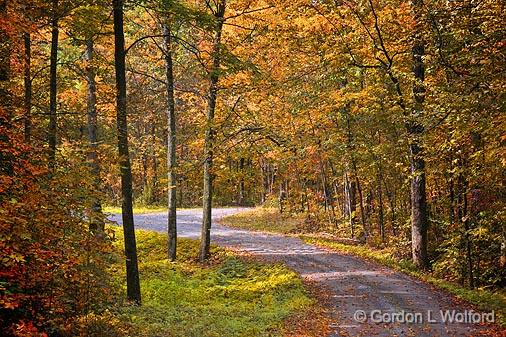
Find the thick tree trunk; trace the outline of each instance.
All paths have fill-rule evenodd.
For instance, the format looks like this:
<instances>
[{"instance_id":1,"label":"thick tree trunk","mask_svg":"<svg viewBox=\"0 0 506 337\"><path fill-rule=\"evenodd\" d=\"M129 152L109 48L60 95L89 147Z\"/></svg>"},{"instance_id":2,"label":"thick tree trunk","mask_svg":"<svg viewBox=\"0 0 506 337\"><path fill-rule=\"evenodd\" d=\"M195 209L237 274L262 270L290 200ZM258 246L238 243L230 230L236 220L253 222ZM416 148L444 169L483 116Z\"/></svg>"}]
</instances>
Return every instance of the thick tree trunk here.
<instances>
[{"instance_id":1,"label":"thick tree trunk","mask_svg":"<svg viewBox=\"0 0 506 337\"><path fill-rule=\"evenodd\" d=\"M176 122L175 109L174 88L173 65L172 58L171 31L168 24L163 24L162 28L164 37L165 49L166 82L167 102L168 135L167 150L168 184L168 258L173 262L176 258L177 235L176 214L177 186L176 165Z\"/></svg>"},{"instance_id":2,"label":"thick tree trunk","mask_svg":"<svg viewBox=\"0 0 506 337\"><path fill-rule=\"evenodd\" d=\"M213 164L213 145L214 131L213 127L218 88L220 61L221 38L225 8L225 0L221 0L217 5L216 11L214 14L216 22L213 45L213 54L212 52L213 62L209 79L210 83L207 106L207 118L206 122L205 143L204 179L203 194L203 220L201 233L200 256L200 261L203 262L209 257L212 204L213 190L213 175L211 171Z\"/></svg>"},{"instance_id":3,"label":"thick tree trunk","mask_svg":"<svg viewBox=\"0 0 506 337\"><path fill-rule=\"evenodd\" d=\"M31 135L32 123L31 119L32 97L31 65L31 38L29 33L25 33L23 37L24 41L24 139L26 143L30 143L31 139Z\"/></svg>"},{"instance_id":4,"label":"thick tree trunk","mask_svg":"<svg viewBox=\"0 0 506 337\"><path fill-rule=\"evenodd\" d=\"M50 99L49 114L48 137L49 152L48 165L50 169L54 169L55 163L57 139L57 73L58 51L58 40L59 36L58 19L58 0L52 0L52 17L51 24L52 28L51 35L50 68Z\"/></svg>"},{"instance_id":5,"label":"thick tree trunk","mask_svg":"<svg viewBox=\"0 0 506 337\"><path fill-rule=\"evenodd\" d=\"M425 96L425 87L423 83L425 74L425 70L423 61L424 51L424 43L421 34L421 29L416 29L412 51L413 63L413 72L415 79L413 90L415 105L413 113L409 122L408 120L407 130L410 137L411 190L411 211L412 233L412 257L415 264L420 268L425 269L429 269L429 262L427 252L427 234L428 226L426 196L425 162L423 156L423 150L419 139L424 130L424 126L418 120L423 112L423 104ZM420 17L423 4L423 0L413 0L412 5L415 15L416 25L420 25L421 18Z\"/></svg>"},{"instance_id":6,"label":"thick tree trunk","mask_svg":"<svg viewBox=\"0 0 506 337\"><path fill-rule=\"evenodd\" d=\"M94 192L98 192L101 186L100 169L98 154L97 119L96 101L97 103L96 91L95 70L93 65L94 47L92 36L86 40L86 57L87 61L86 72L88 90L87 95L87 123L89 147L87 157L90 168L93 181ZM90 230L97 232L104 232L104 222L102 214L102 208L100 200L98 197L94 196L92 201L90 221Z\"/></svg>"},{"instance_id":7,"label":"thick tree trunk","mask_svg":"<svg viewBox=\"0 0 506 337\"><path fill-rule=\"evenodd\" d=\"M135 235L132 200L132 178L128 144L127 119L126 82L125 51L125 47L123 27L123 0L113 0L114 31L115 43L115 55L116 95L117 127L119 158L121 177L122 205L122 215L124 238L126 261L127 287L127 295L128 299L138 304L141 304L141 299Z\"/></svg>"}]
</instances>

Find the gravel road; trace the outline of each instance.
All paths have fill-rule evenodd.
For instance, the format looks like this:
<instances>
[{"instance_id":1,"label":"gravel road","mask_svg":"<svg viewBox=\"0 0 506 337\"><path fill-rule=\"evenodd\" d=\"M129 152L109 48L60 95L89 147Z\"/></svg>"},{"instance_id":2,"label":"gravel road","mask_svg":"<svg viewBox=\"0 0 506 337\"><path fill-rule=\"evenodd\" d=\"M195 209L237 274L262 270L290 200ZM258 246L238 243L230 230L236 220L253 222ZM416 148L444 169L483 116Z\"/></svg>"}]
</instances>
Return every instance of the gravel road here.
<instances>
[{"instance_id":1,"label":"gravel road","mask_svg":"<svg viewBox=\"0 0 506 337\"><path fill-rule=\"evenodd\" d=\"M472 316L471 309L454 301L452 297L424 283L385 267L358 258L329 251L307 244L295 237L233 229L216 223L219 218L246 210L245 208L213 208L213 226L211 232L212 243L257 255L270 260L281 261L300 274L303 278L314 281L327 289L331 297L328 309L335 324L332 325L333 333L328 337L345 336L422 336L426 337L447 336L477 336L484 327L477 324L454 322L449 324L448 319L452 316L456 319ZM179 210L177 214L178 232L179 237L199 238L202 215L202 209ZM135 214L135 224L137 228L166 232L167 213ZM121 223L121 215L112 215L108 219ZM442 315L448 314L446 324Z\"/></svg>"}]
</instances>

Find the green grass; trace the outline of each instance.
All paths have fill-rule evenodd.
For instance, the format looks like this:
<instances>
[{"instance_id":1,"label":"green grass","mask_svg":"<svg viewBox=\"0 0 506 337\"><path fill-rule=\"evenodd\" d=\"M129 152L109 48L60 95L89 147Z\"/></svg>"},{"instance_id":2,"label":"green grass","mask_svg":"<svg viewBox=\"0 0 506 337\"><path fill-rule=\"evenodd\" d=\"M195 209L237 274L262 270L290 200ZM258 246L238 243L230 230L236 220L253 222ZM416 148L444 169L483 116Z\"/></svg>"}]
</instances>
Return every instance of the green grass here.
<instances>
[{"instance_id":1,"label":"green grass","mask_svg":"<svg viewBox=\"0 0 506 337\"><path fill-rule=\"evenodd\" d=\"M290 233L297 229L302 220L302 219L294 217L283 215L280 214L278 208L267 208L257 207L257 208L237 214L224 217L221 221L222 224L232 227L237 228L258 231L282 233Z\"/></svg>"},{"instance_id":2,"label":"green grass","mask_svg":"<svg viewBox=\"0 0 506 337\"><path fill-rule=\"evenodd\" d=\"M167 212L168 208L164 205L148 205L142 206L134 205L133 209L133 213L136 214L156 213L163 212ZM121 206L103 206L103 213L110 213L117 214L122 212ZM192 209L200 207L183 207L181 208L177 208L177 210L185 210ZM218 206L221 208L225 208L232 207L234 206Z\"/></svg>"},{"instance_id":3,"label":"green grass","mask_svg":"<svg viewBox=\"0 0 506 337\"><path fill-rule=\"evenodd\" d=\"M434 277L431 273L418 271L411 261L396 259L393 255L393 251L386 248L377 250L361 245L349 245L336 242L332 240L305 236L301 235L301 239L308 244L312 244L332 249L346 254L350 254L370 260L415 277L447 291L458 298L475 305L480 309L487 312L494 310L496 314L496 322L506 328L506 293L498 291L494 292L486 289L472 289L464 288L456 284Z\"/></svg>"},{"instance_id":4,"label":"green grass","mask_svg":"<svg viewBox=\"0 0 506 337\"><path fill-rule=\"evenodd\" d=\"M134 214L155 213L162 212L166 212L167 210L167 206L162 206L151 205L147 206L134 206L133 211ZM104 206L103 208L103 212L106 213L110 213L117 214L122 212L121 206Z\"/></svg>"},{"instance_id":5,"label":"green grass","mask_svg":"<svg viewBox=\"0 0 506 337\"><path fill-rule=\"evenodd\" d=\"M207 265L201 265L195 259L198 252L198 242L187 239L178 239L178 262L169 262L165 257L166 234L138 230L137 236L142 298L142 307L123 305L118 309L117 317L128 326L128 335L137 336L186 336L191 337L252 336L280 336L282 332L282 322L290 315L301 310L312 303L305 291L301 280L296 274L280 264L265 264L254 262L237 257L221 248L212 247L213 260ZM124 262L119 260L111 267L119 285L124 282ZM123 243L118 230L118 239L115 243L116 249L121 253Z\"/></svg>"},{"instance_id":6,"label":"green grass","mask_svg":"<svg viewBox=\"0 0 506 337\"><path fill-rule=\"evenodd\" d=\"M346 254L350 254L370 260L407 274L445 290L457 297L472 304L485 311L495 310L497 322L502 326L506 326L506 293L499 291L492 291L485 289L469 289L436 277L429 273L419 271L410 260L399 259L395 257L393 249L386 248L380 249L374 249L370 247L362 245L353 245L335 241L330 239L301 235L300 237L307 243L317 245L335 250ZM222 221L222 223L229 226L243 229L282 233L289 233L300 228L301 219L284 216L280 215L278 210L274 208L256 208L250 211L226 217Z\"/></svg>"}]
</instances>

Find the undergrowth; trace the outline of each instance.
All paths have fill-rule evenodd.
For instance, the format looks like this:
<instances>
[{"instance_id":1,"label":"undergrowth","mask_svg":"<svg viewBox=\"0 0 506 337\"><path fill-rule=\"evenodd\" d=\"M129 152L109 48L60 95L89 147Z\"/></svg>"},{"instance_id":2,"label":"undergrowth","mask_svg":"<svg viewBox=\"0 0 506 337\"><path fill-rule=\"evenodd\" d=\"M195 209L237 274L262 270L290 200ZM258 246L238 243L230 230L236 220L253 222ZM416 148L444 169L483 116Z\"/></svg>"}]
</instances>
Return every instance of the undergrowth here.
<instances>
[{"instance_id":1,"label":"undergrowth","mask_svg":"<svg viewBox=\"0 0 506 337\"><path fill-rule=\"evenodd\" d=\"M126 325L127 335L138 336L193 336L197 337L246 336L276 336L282 334L282 323L285 318L312 303L305 291L301 280L296 274L280 264L265 264L242 259L220 248L213 247L211 253L213 258L208 265L198 264L198 241L179 238L177 262L168 262L165 249L167 236L159 233L137 230L137 235L142 297L142 306L122 305L115 309L117 318ZM118 285L122 285L125 278L123 261L118 259L111 268L117 279ZM119 233L115 245L118 251L122 250L123 241Z\"/></svg>"}]
</instances>

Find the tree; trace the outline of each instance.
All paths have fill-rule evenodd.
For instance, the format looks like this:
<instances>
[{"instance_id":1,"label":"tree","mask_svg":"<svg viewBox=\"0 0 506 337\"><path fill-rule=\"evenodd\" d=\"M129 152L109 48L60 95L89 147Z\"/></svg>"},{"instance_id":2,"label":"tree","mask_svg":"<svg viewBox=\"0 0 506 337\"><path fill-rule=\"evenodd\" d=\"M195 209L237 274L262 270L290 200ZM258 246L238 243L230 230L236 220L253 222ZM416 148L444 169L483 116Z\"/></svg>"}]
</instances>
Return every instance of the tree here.
<instances>
[{"instance_id":1,"label":"tree","mask_svg":"<svg viewBox=\"0 0 506 337\"><path fill-rule=\"evenodd\" d=\"M93 36L88 36L86 40L86 58L87 62L86 69L87 91L87 126L88 132L89 150L87 155L93 181L92 185L96 193L100 190L101 183L100 174L100 165L98 156L97 117L96 101L97 102L96 90L95 71L93 62L94 46ZM104 232L104 223L101 203L99 198L94 196L92 202L90 220L90 230L97 232Z\"/></svg>"},{"instance_id":2,"label":"tree","mask_svg":"<svg viewBox=\"0 0 506 337\"><path fill-rule=\"evenodd\" d=\"M412 115L407 124L407 129L410 139L411 189L411 215L412 237L412 257L415 264L422 269L429 269L429 262L427 252L427 238L428 218L427 214L425 164L423 150L419 139L424 130L423 124L419 121L420 117L423 113L423 105L425 98L425 88L423 83L425 76L425 69L423 59L425 49L420 25L421 13L423 6L423 0L413 0L412 3L416 25L413 42L412 52L413 60L413 72L415 79L413 87L413 93L415 102Z\"/></svg>"},{"instance_id":3,"label":"tree","mask_svg":"<svg viewBox=\"0 0 506 337\"><path fill-rule=\"evenodd\" d=\"M167 156L168 178L168 258L173 262L176 258L177 235L176 218L176 211L177 191L176 186L177 182L176 169L177 162L176 157L176 122L174 92L174 78L173 71L171 31L168 18L164 18L162 25L162 30L164 37L164 54L166 70L167 113L168 136L167 137Z\"/></svg>"},{"instance_id":4,"label":"tree","mask_svg":"<svg viewBox=\"0 0 506 337\"><path fill-rule=\"evenodd\" d=\"M115 51L114 56L115 62L117 130L119 159L121 179L122 205L122 217L124 236L126 263L127 287L127 295L128 299L138 304L141 303L140 285L139 278L135 232L133 214L132 187L132 177L128 145L127 103L125 53L125 46L123 26L123 0L113 0L113 8Z\"/></svg>"},{"instance_id":5,"label":"tree","mask_svg":"<svg viewBox=\"0 0 506 337\"><path fill-rule=\"evenodd\" d=\"M11 54L10 37L7 28L2 26L0 29L0 110L0 126L4 127L10 124L11 114L11 97L10 90ZM4 19L7 18L7 0L2 0L0 3L0 18Z\"/></svg>"},{"instance_id":6,"label":"tree","mask_svg":"<svg viewBox=\"0 0 506 337\"><path fill-rule=\"evenodd\" d=\"M24 46L24 87L25 91L24 96L24 138L26 143L30 143L31 139L31 132L32 126L31 120L32 98L32 90L31 67L31 38L30 32L26 32L23 34Z\"/></svg>"},{"instance_id":7,"label":"tree","mask_svg":"<svg viewBox=\"0 0 506 337\"><path fill-rule=\"evenodd\" d=\"M49 117L48 136L49 154L48 165L50 169L54 169L55 167L57 140L57 76L58 54L58 46L59 30L58 26L59 16L59 11L58 0L52 0L51 13L51 43L50 66L50 94Z\"/></svg>"},{"instance_id":8,"label":"tree","mask_svg":"<svg viewBox=\"0 0 506 337\"><path fill-rule=\"evenodd\" d=\"M204 163L203 200L203 218L201 234L200 255L200 261L203 262L208 259L210 246L210 234L212 218L213 179L213 158L214 118L217 98L221 56L221 39L225 10L225 0L220 0L216 4L216 8L212 8L208 1L208 5L215 19L214 35L212 51L212 65L209 74L209 88L207 100L206 123L204 156L205 154Z\"/></svg>"}]
</instances>

